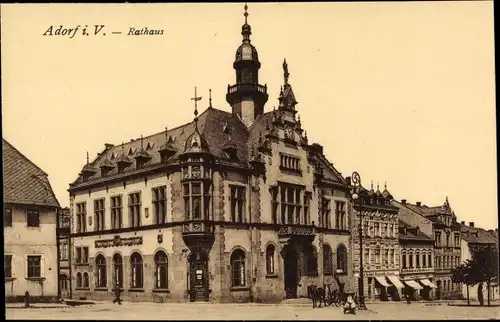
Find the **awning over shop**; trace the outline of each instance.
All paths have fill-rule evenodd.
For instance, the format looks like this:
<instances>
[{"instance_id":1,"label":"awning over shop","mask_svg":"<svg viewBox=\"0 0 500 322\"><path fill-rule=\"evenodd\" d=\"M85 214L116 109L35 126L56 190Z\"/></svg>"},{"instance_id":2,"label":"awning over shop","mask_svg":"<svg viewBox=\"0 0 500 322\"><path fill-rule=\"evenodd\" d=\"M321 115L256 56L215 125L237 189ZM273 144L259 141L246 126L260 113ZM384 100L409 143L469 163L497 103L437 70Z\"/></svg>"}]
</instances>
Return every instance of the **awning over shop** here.
<instances>
[{"instance_id":1,"label":"awning over shop","mask_svg":"<svg viewBox=\"0 0 500 322\"><path fill-rule=\"evenodd\" d=\"M420 290L424 288L421 286L416 282L412 280L406 280L404 281L403 281L406 285L414 289L415 290Z\"/></svg>"},{"instance_id":2,"label":"awning over shop","mask_svg":"<svg viewBox=\"0 0 500 322\"><path fill-rule=\"evenodd\" d=\"M397 276L388 276L388 278L391 282L397 289L401 289L405 287L401 282Z\"/></svg>"},{"instance_id":3,"label":"awning over shop","mask_svg":"<svg viewBox=\"0 0 500 322\"><path fill-rule=\"evenodd\" d=\"M420 282L424 285L431 288L437 288L437 286L429 280L427 279L421 279Z\"/></svg>"},{"instance_id":4,"label":"awning over shop","mask_svg":"<svg viewBox=\"0 0 500 322\"><path fill-rule=\"evenodd\" d=\"M381 285L385 287L389 287L390 286L387 282L385 278L386 277L380 276L376 276L375 278Z\"/></svg>"}]
</instances>

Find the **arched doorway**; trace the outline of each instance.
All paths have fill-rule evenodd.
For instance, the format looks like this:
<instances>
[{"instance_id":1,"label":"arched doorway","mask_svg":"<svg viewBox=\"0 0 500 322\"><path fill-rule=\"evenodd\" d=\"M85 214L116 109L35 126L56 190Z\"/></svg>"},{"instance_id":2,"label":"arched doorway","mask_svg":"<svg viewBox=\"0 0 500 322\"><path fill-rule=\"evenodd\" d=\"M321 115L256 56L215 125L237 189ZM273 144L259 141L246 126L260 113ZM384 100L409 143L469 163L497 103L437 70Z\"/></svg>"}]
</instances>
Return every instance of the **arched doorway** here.
<instances>
[{"instance_id":1,"label":"arched doorway","mask_svg":"<svg viewBox=\"0 0 500 322\"><path fill-rule=\"evenodd\" d=\"M286 298L297 298L297 289L299 280L298 265L298 255L295 249L289 246L284 250L284 283L286 295Z\"/></svg>"},{"instance_id":2,"label":"arched doorway","mask_svg":"<svg viewBox=\"0 0 500 322\"><path fill-rule=\"evenodd\" d=\"M208 301L209 297L209 287L208 264L208 255L205 251L201 250L194 250L190 255L188 259L189 264L190 288L190 301Z\"/></svg>"}]
</instances>

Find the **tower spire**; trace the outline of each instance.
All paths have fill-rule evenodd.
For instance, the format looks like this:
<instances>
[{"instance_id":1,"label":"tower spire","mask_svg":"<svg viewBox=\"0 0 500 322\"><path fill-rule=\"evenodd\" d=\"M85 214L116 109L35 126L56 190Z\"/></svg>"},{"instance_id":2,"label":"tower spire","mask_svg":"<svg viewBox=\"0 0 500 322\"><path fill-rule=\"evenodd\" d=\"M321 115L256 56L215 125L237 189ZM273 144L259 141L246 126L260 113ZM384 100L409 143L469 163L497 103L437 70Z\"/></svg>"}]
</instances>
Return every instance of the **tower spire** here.
<instances>
[{"instance_id":1,"label":"tower spire","mask_svg":"<svg viewBox=\"0 0 500 322\"><path fill-rule=\"evenodd\" d=\"M284 84L287 85L288 85L288 81L290 74L288 71L288 66L286 60L286 58L284 58L283 66L284 74Z\"/></svg>"}]
</instances>

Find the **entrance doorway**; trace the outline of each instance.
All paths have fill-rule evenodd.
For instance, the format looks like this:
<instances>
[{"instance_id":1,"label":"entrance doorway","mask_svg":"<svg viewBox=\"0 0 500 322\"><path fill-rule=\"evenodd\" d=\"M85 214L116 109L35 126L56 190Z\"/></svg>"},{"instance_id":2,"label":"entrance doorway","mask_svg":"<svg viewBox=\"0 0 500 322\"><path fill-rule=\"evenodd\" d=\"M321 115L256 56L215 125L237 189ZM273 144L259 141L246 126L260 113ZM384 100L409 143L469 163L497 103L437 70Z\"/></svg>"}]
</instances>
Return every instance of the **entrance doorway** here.
<instances>
[{"instance_id":1,"label":"entrance doorway","mask_svg":"<svg viewBox=\"0 0 500 322\"><path fill-rule=\"evenodd\" d=\"M296 251L290 247L287 247L284 254L284 281L286 296L287 299L292 298L297 298L297 289L299 277L298 274L298 256Z\"/></svg>"},{"instance_id":2,"label":"entrance doorway","mask_svg":"<svg viewBox=\"0 0 500 322\"><path fill-rule=\"evenodd\" d=\"M189 257L190 292L190 301L208 301L209 297L209 288L208 265L208 256L206 252L201 250L193 251Z\"/></svg>"},{"instance_id":3,"label":"entrance doorway","mask_svg":"<svg viewBox=\"0 0 500 322\"><path fill-rule=\"evenodd\" d=\"M61 292L61 298L67 299L67 297L68 299L70 294L69 289L69 279L67 275L66 274L62 274L59 276L59 280Z\"/></svg>"}]
</instances>

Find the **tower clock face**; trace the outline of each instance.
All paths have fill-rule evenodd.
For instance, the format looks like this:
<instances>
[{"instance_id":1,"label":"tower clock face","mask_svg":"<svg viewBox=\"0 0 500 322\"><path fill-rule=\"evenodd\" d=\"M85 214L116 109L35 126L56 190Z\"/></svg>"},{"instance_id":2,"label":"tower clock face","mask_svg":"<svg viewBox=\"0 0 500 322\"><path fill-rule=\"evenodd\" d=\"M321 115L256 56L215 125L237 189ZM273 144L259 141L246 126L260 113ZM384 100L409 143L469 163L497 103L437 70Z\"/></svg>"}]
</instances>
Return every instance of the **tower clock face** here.
<instances>
[{"instance_id":1,"label":"tower clock face","mask_svg":"<svg viewBox=\"0 0 500 322\"><path fill-rule=\"evenodd\" d=\"M289 126L291 125L286 125L284 129L285 134L285 138L290 139L294 139L294 131L293 127Z\"/></svg>"}]
</instances>

